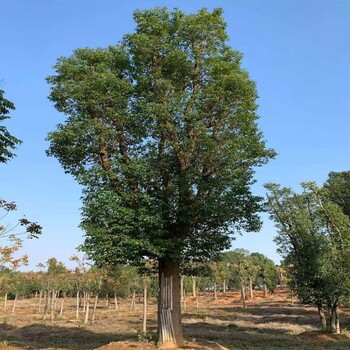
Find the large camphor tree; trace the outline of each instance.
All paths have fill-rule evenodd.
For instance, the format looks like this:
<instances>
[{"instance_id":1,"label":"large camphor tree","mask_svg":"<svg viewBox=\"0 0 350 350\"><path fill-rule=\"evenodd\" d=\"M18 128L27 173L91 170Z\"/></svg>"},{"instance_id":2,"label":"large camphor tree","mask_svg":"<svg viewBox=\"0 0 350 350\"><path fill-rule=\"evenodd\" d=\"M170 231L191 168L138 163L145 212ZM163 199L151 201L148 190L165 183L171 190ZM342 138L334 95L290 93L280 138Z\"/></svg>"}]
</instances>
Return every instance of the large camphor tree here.
<instances>
[{"instance_id":1,"label":"large camphor tree","mask_svg":"<svg viewBox=\"0 0 350 350\"><path fill-rule=\"evenodd\" d=\"M82 226L86 233L84 249L98 264L124 262L137 263L146 258L157 260L159 273L159 302L158 325L159 344L169 348L182 345L183 339L181 323L179 266L181 261L205 260L230 245L230 235L238 230L257 231L261 225L257 213L261 206L261 198L253 195L250 188L253 181L254 167L265 164L275 153L268 150L257 125L256 103L257 95L255 84L241 65L242 55L228 46L222 10L201 10L196 14L186 14L179 10L169 11L163 7L149 10L135 12L134 19L137 25L134 33L126 35L119 44L103 49L78 49L69 57L61 57L55 66L55 74L47 78L52 87L50 97L58 111L66 114L67 119L48 135L50 146L48 154L57 158L67 173L72 174L83 187Z\"/></svg>"}]
</instances>

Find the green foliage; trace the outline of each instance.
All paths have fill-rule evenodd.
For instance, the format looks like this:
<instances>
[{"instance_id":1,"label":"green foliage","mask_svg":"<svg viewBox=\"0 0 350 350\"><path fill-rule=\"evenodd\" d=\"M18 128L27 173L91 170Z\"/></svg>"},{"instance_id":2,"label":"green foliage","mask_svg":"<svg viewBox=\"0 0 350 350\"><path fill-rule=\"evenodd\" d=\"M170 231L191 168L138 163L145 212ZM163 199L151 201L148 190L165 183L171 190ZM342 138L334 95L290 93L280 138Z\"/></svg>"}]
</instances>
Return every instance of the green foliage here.
<instances>
[{"instance_id":1,"label":"green foliage","mask_svg":"<svg viewBox=\"0 0 350 350\"><path fill-rule=\"evenodd\" d=\"M278 282L278 277L277 268L274 262L270 259L260 253L255 252L250 255L251 262L255 269L256 273L254 277L255 283L259 285L260 283L265 284L270 292L273 292L277 286Z\"/></svg>"},{"instance_id":2,"label":"green foliage","mask_svg":"<svg viewBox=\"0 0 350 350\"><path fill-rule=\"evenodd\" d=\"M342 210L344 214L350 217L350 171L345 171L341 172L330 172L327 180L324 186L328 191L328 195L330 200L338 205Z\"/></svg>"},{"instance_id":3,"label":"green foliage","mask_svg":"<svg viewBox=\"0 0 350 350\"><path fill-rule=\"evenodd\" d=\"M251 253L247 250L243 249L237 249L221 253L218 257L218 274L220 283L224 280L229 281L231 287L238 288L242 285L247 286L250 278L252 280L253 284L259 287L265 284L270 292L274 291L278 283L278 276L276 267L273 261L260 253Z\"/></svg>"},{"instance_id":4,"label":"green foliage","mask_svg":"<svg viewBox=\"0 0 350 350\"><path fill-rule=\"evenodd\" d=\"M5 125L0 125L0 163L5 163L9 160L14 157L14 153L12 151L16 149L16 148L21 142L20 140L10 134ZM0 124L4 121L9 118L10 111L15 109L15 105L4 97L4 91L0 89Z\"/></svg>"},{"instance_id":5,"label":"green foliage","mask_svg":"<svg viewBox=\"0 0 350 350\"><path fill-rule=\"evenodd\" d=\"M276 238L280 253L285 257L285 265L288 269L291 280L291 286L302 300L307 303L331 305L338 305L342 300L350 295L350 273L349 269L350 259L350 220L342 211L340 207L331 201L326 190L318 188L314 183L302 183L303 191L300 195L290 189L271 184L266 186L269 191L268 198L268 205L272 218L276 223L278 234Z\"/></svg>"},{"instance_id":6,"label":"green foliage","mask_svg":"<svg viewBox=\"0 0 350 350\"><path fill-rule=\"evenodd\" d=\"M82 228L87 232L83 248L98 264L130 262L138 263L145 257L159 259L207 260L229 245L230 235L239 230L257 231L261 223L256 213L261 209L262 198L252 195L250 188L253 182L253 167L265 164L275 153L267 148L257 125L256 102L257 94L255 85L241 65L242 55L227 45L226 26L220 8L209 12L204 9L195 14L186 14L179 10L171 12L163 8L135 12L136 31L124 37L123 42L105 49L78 49L69 57L60 58L54 68L56 73L48 78L51 88L50 98L57 110L67 115L66 121L49 134L50 147L47 154L58 158L65 171L73 175L84 188Z\"/></svg>"}]
</instances>

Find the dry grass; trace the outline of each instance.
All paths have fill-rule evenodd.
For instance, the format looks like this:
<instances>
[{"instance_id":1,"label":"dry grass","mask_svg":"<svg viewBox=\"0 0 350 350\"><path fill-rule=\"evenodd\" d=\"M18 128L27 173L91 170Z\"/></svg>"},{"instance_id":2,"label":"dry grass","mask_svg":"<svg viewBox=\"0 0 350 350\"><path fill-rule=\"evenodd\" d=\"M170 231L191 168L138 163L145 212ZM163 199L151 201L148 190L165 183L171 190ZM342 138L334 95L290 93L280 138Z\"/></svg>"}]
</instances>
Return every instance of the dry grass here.
<instances>
[{"instance_id":1,"label":"dry grass","mask_svg":"<svg viewBox=\"0 0 350 350\"><path fill-rule=\"evenodd\" d=\"M189 298L183 314L185 340L185 349L210 350L234 349L265 350L289 349L312 350L350 350L350 336L345 332L350 323L350 311L342 310L341 320L345 333L337 336L319 333L318 316L315 308L297 304L291 307L287 291L281 291L263 300L259 294L254 300L248 302L246 310L242 307L237 293L229 293L225 296L221 295L215 302L210 295L201 296L198 310L194 301ZM11 302L7 310L3 310L0 315L0 350L36 349L57 350L83 350L96 349L103 350L134 349L155 350L154 344L139 341L141 322L142 305L138 304L136 310L130 310L128 301L121 303L119 311L107 308L101 299L97 313L95 323L84 325L82 320L75 320L74 300L69 301L63 317L57 317L53 324L49 319L43 320L42 313L37 312L37 301L32 300L20 300L15 315L11 315ZM149 310L149 333L156 333L156 305L151 303Z\"/></svg>"}]
</instances>

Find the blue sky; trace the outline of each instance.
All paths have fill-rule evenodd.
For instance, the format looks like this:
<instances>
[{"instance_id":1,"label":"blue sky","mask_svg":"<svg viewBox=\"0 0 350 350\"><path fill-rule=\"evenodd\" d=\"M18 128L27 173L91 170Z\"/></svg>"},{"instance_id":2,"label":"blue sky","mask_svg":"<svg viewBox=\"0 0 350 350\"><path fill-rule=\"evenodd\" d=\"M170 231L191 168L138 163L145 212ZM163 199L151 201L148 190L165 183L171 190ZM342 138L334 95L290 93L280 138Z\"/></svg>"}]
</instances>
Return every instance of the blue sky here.
<instances>
[{"instance_id":1,"label":"blue sky","mask_svg":"<svg viewBox=\"0 0 350 350\"><path fill-rule=\"evenodd\" d=\"M19 207L18 215L26 214L28 218L39 222L45 228L41 239L24 242L22 252L30 255L31 268L53 256L66 263L83 239L79 228L80 189L71 177L65 174L56 160L45 155L48 145L44 137L65 117L56 112L48 99L49 87L45 81L58 57L70 55L74 49L82 47L104 47L118 42L125 33L133 32L134 26L132 15L135 9L158 6L177 7L187 12L194 12L203 7L223 7L231 46L244 54L243 64L257 84L259 95L259 123L269 147L273 147L278 153L278 157L266 166L257 170L254 192L264 195L263 183L275 182L296 188L301 181L312 180L322 184L330 171L350 170L350 68L350 0L283 0L204 0L198 1L132 0L126 1L98 0L1 0L0 30L2 34L0 62L0 88L6 91L6 97L15 103L16 109L6 124L11 133L24 141L17 151L17 157L6 165L0 165L0 197L16 201ZM260 233L248 233L236 239L233 246L263 253L279 262L273 238L276 233L273 225L264 214L264 226Z\"/></svg>"}]
</instances>

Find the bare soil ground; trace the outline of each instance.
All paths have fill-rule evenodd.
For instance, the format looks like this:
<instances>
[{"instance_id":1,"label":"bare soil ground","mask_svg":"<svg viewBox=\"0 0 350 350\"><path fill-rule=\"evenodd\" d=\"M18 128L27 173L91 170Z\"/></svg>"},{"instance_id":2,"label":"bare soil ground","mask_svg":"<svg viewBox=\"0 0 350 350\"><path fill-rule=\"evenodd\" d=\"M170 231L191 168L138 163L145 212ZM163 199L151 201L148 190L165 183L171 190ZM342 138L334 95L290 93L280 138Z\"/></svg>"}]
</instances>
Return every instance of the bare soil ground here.
<instances>
[{"instance_id":1,"label":"bare soil ground","mask_svg":"<svg viewBox=\"0 0 350 350\"><path fill-rule=\"evenodd\" d=\"M209 350L237 349L258 350L296 349L305 350L350 350L350 344L350 314L350 309L341 309L342 334L338 335L323 334L319 332L318 316L315 308L299 304L291 305L287 290L281 289L263 300L259 291L254 299L247 301L247 308L243 308L237 292L219 294L218 300L214 300L211 294L200 295L198 309L195 301L187 297L187 307L183 311L185 343L184 349ZM34 299L19 300L14 316L11 312L12 302L8 302L8 307L4 311L0 303L0 350L93 350L133 350L137 349L152 350L157 349L153 342L145 342L140 335L142 316L142 304L138 303L135 310L130 310L130 302L127 300L121 303L117 312L112 304L108 309L104 300L100 300L94 324L83 324L83 313L79 320L75 320L75 300L67 300L63 316L56 315L56 319L52 323L49 317L44 321L42 312L38 313L38 301ZM156 305L151 302L149 306L148 326L150 335L156 335Z\"/></svg>"}]
</instances>

